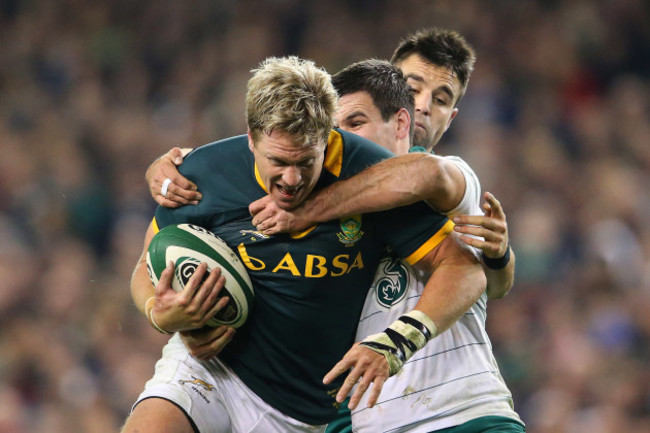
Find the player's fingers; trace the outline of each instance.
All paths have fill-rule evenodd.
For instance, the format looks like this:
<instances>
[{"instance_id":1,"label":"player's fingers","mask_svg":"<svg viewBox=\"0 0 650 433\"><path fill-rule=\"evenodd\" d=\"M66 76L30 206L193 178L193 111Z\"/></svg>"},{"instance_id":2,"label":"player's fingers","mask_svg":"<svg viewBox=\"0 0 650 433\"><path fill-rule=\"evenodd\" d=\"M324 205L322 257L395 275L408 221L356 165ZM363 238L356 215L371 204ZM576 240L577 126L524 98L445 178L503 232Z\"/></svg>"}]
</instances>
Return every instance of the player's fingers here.
<instances>
[{"instance_id":1,"label":"player's fingers","mask_svg":"<svg viewBox=\"0 0 650 433\"><path fill-rule=\"evenodd\" d=\"M460 236L460 240L466 244L479 249L488 257L500 257L506 253L501 253L501 243L495 242L487 242L482 240L467 236Z\"/></svg>"},{"instance_id":2,"label":"player's fingers","mask_svg":"<svg viewBox=\"0 0 650 433\"><path fill-rule=\"evenodd\" d=\"M195 268L186 267L186 272L192 272L192 273L183 290L181 293L182 297L181 301L183 307L187 307L195 297L196 293L200 291L199 290L204 279L207 278L206 271L207 273L207 263L202 262Z\"/></svg>"},{"instance_id":3,"label":"player's fingers","mask_svg":"<svg viewBox=\"0 0 650 433\"><path fill-rule=\"evenodd\" d=\"M472 226L483 227L489 230L496 231L505 232L505 221L487 216L465 215L457 215L453 220L456 226Z\"/></svg>"},{"instance_id":4,"label":"player's fingers","mask_svg":"<svg viewBox=\"0 0 650 433\"><path fill-rule=\"evenodd\" d=\"M154 197L154 200L160 205L164 207L171 208L176 208L184 205L182 203L170 200L167 199L162 196L159 195Z\"/></svg>"},{"instance_id":5,"label":"player's fingers","mask_svg":"<svg viewBox=\"0 0 650 433\"><path fill-rule=\"evenodd\" d=\"M176 165L180 165L182 163L184 156L183 151L178 147L174 147L168 151L166 155L167 155L172 162Z\"/></svg>"},{"instance_id":6,"label":"player's fingers","mask_svg":"<svg viewBox=\"0 0 650 433\"><path fill-rule=\"evenodd\" d=\"M454 224L459 225L472 225L479 226L482 224L484 217L477 215L458 215L453 218Z\"/></svg>"},{"instance_id":7,"label":"player's fingers","mask_svg":"<svg viewBox=\"0 0 650 433\"><path fill-rule=\"evenodd\" d=\"M459 238L461 241L468 245L479 249L484 251L484 249L488 247L488 243L482 240L473 237L461 235Z\"/></svg>"},{"instance_id":8,"label":"player's fingers","mask_svg":"<svg viewBox=\"0 0 650 433\"><path fill-rule=\"evenodd\" d=\"M257 212L253 218L252 223L256 228L260 229L260 225L264 226L268 226L272 223L273 211L265 207Z\"/></svg>"},{"instance_id":9,"label":"player's fingers","mask_svg":"<svg viewBox=\"0 0 650 433\"><path fill-rule=\"evenodd\" d=\"M264 209L259 210L254 216L252 220L252 224L258 229L260 229L263 224L269 219L271 215L270 215L269 211L264 208Z\"/></svg>"},{"instance_id":10,"label":"player's fingers","mask_svg":"<svg viewBox=\"0 0 650 433\"><path fill-rule=\"evenodd\" d=\"M363 372L361 368L354 367L350 369L350 370L340 389L337 394L336 399L338 403L342 402L351 391L357 383L362 376ZM356 402L357 401L362 397L358 396ZM363 395L364 390L360 395Z\"/></svg>"},{"instance_id":11,"label":"player's fingers","mask_svg":"<svg viewBox=\"0 0 650 433\"><path fill-rule=\"evenodd\" d=\"M206 317L206 321L213 317L227 306L230 301L230 297L228 296L220 296L214 306L209 310L205 316Z\"/></svg>"},{"instance_id":12,"label":"player's fingers","mask_svg":"<svg viewBox=\"0 0 650 433\"><path fill-rule=\"evenodd\" d=\"M207 327L203 327L194 329L180 331L183 340L190 346L194 347L206 344L210 342L214 338L214 334L218 332L223 332L223 330L217 332L217 328L205 326Z\"/></svg>"},{"instance_id":13,"label":"player's fingers","mask_svg":"<svg viewBox=\"0 0 650 433\"><path fill-rule=\"evenodd\" d=\"M254 216L258 214L261 211L265 209L270 199L270 196L266 196L262 198L255 201L249 205L249 212Z\"/></svg>"},{"instance_id":14,"label":"player's fingers","mask_svg":"<svg viewBox=\"0 0 650 433\"><path fill-rule=\"evenodd\" d=\"M490 206L491 210L491 216L494 218L505 219L505 215L502 208L501 203L497 200L495 196L489 192L485 192L484 197L486 201Z\"/></svg>"},{"instance_id":15,"label":"player's fingers","mask_svg":"<svg viewBox=\"0 0 650 433\"><path fill-rule=\"evenodd\" d=\"M181 148L181 153L180 162L178 162L178 158L175 158L174 162L178 165L182 162L182 159L186 157L186 156L195 149L191 148Z\"/></svg>"},{"instance_id":16,"label":"player's fingers","mask_svg":"<svg viewBox=\"0 0 650 433\"><path fill-rule=\"evenodd\" d=\"M211 347L214 353L213 356L218 355L225 347L232 340L236 333L235 329L231 327L226 327L225 331L217 338L211 343Z\"/></svg>"},{"instance_id":17,"label":"player's fingers","mask_svg":"<svg viewBox=\"0 0 650 433\"><path fill-rule=\"evenodd\" d=\"M376 377L370 390L369 396L367 402L367 407L372 408L376 403L378 399L386 379L380 376Z\"/></svg>"},{"instance_id":18,"label":"player's fingers","mask_svg":"<svg viewBox=\"0 0 650 433\"><path fill-rule=\"evenodd\" d=\"M206 327L192 332L186 333L184 339L191 354L196 358L203 360L207 360L219 353L232 338L234 335L234 329L223 325L216 328Z\"/></svg>"},{"instance_id":19,"label":"player's fingers","mask_svg":"<svg viewBox=\"0 0 650 433\"><path fill-rule=\"evenodd\" d=\"M209 295L209 296L203 304L202 310L204 320L207 321L226 307L230 299L227 295L227 291L224 291L225 295L222 295L222 290L225 285L226 280L224 276L220 275L215 286L213 291Z\"/></svg>"},{"instance_id":20,"label":"player's fingers","mask_svg":"<svg viewBox=\"0 0 650 433\"><path fill-rule=\"evenodd\" d=\"M213 338L208 342L195 349L195 354L192 355L203 361L206 361L219 354L232 339L235 334L235 328L225 327L225 329L217 334L212 334ZM223 327L219 327L218 329Z\"/></svg>"},{"instance_id":21,"label":"player's fingers","mask_svg":"<svg viewBox=\"0 0 650 433\"><path fill-rule=\"evenodd\" d=\"M353 394L347 407L351 410L355 409L363 396L370 386L371 382L364 377L361 377L361 381L358 384Z\"/></svg>"},{"instance_id":22,"label":"player's fingers","mask_svg":"<svg viewBox=\"0 0 650 433\"><path fill-rule=\"evenodd\" d=\"M218 301L220 292L225 282L225 278L222 276L222 272L220 268L216 267L205 276L199 288L194 296L193 302L197 312L201 318L205 318Z\"/></svg>"},{"instance_id":23,"label":"player's fingers","mask_svg":"<svg viewBox=\"0 0 650 433\"><path fill-rule=\"evenodd\" d=\"M192 191L180 188L173 183L171 183L168 188L166 196L163 198L168 202L172 202L177 206L190 204L195 205L202 199L202 194L197 191Z\"/></svg>"},{"instance_id":24,"label":"player's fingers","mask_svg":"<svg viewBox=\"0 0 650 433\"><path fill-rule=\"evenodd\" d=\"M283 231L281 226L276 224L271 227L260 230L261 233L267 236L271 236L279 233Z\"/></svg>"},{"instance_id":25,"label":"player's fingers","mask_svg":"<svg viewBox=\"0 0 650 433\"><path fill-rule=\"evenodd\" d=\"M490 218L492 217L492 209L489 204L490 203L485 202L481 205L485 217Z\"/></svg>"},{"instance_id":26,"label":"player's fingers","mask_svg":"<svg viewBox=\"0 0 650 433\"><path fill-rule=\"evenodd\" d=\"M199 198L198 188L196 184L190 181L177 171L171 173L167 176L172 180L171 191L176 193L176 194L187 198L188 196L192 197Z\"/></svg>"},{"instance_id":27,"label":"player's fingers","mask_svg":"<svg viewBox=\"0 0 650 433\"><path fill-rule=\"evenodd\" d=\"M188 181L177 172L176 176L167 176L172 180L167 189L166 198L175 200L174 195L178 199L183 199L187 201L194 201L202 199L202 195L194 183Z\"/></svg>"},{"instance_id":28,"label":"player's fingers","mask_svg":"<svg viewBox=\"0 0 650 433\"><path fill-rule=\"evenodd\" d=\"M323 381L324 384L330 384L334 379L350 369L351 365L346 359L340 361L324 376Z\"/></svg>"},{"instance_id":29,"label":"player's fingers","mask_svg":"<svg viewBox=\"0 0 650 433\"><path fill-rule=\"evenodd\" d=\"M174 264L172 261L168 261L166 268L162 272L158 283L155 288L156 295L168 290L173 290L171 286L172 281L174 272Z\"/></svg>"},{"instance_id":30,"label":"player's fingers","mask_svg":"<svg viewBox=\"0 0 650 433\"><path fill-rule=\"evenodd\" d=\"M503 241L504 237L503 233L481 227L474 226L470 226L456 225L453 230L458 233L482 237L486 241L499 243Z\"/></svg>"},{"instance_id":31,"label":"player's fingers","mask_svg":"<svg viewBox=\"0 0 650 433\"><path fill-rule=\"evenodd\" d=\"M203 311L204 313L215 304L222 286L217 284L221 276L221 268L216 267L210 271L206 271L200 282L200 285L194 296L193 301L198 311ZM207 306L207 309L202 307Z\"/></svg>"}]
</instances>

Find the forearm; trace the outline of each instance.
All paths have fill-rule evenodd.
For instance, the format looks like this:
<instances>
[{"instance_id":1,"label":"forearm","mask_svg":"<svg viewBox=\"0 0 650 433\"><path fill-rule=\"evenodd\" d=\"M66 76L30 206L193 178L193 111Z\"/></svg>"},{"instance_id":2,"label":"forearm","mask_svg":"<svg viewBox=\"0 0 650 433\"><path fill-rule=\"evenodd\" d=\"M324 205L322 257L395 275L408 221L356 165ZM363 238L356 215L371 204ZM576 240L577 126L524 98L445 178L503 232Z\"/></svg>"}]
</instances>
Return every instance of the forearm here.
<instances>
[{"instance_id":1,"label":"forearm","mask_svg":"<svg viewBox=\"0 0 650 433\"><path fill-rule=\"evenodd\" d=\"M132 275L130 288L133 301L136 306L146 316L145 307L146 300L154 296L154 287L150 279L146 266L146 261L140 260L137 264Z\"/></svg>"},{"instance_id":2,"label":"forearm","mask_svg":"<svg viewBox=\"0 0 650 433\"><path fill-rule=\"evenodd\" d=\"M407 205L418 201L427 200L435 208L443 211L453 208L460 199L456 193L459 188L462 196L464 185L456 185L447 169L451 167L435 156L419 153L395 157L381 162L368 168L350 179L338 182L318 192L305 202L301 210L307 219L317 222L322 222L351 215L384 210Z\"/></svg>"},{"instance_id":3,"label":"forearm","mask_svg":"<svg viewBox=\"0 0 650 433\"><path fill-rule=\"evenodd\" d=\"M452 233L415 265L419 268L431 273L420 299L413 310L401 316L381 333L371 335L362 340L361 345L384 356L388 364L390 376L395 375L414 353L425 346L428 341L446 330L472 306L485 290L485 275L478 259L468 248L460 244L456 236Z\"/></svg>"},{"instance_id":4,"label":"forearm","mask_svg":"<svg viewBox=\"0 0 650 433\"><path fill-rule=\"evenodd\" d=\"M453 325L479 298L486 288L486 277L478 260L474 259L471 263L466 259L451 258L442 262L431 276L426 285L422 295L414 309L424 312L435 324L438 333L443 332Z\"/></svg>"},{"instance_id":5,"label":"forearm","mask_svg":"<svg viewBox=\"0 0 650 433\"><path fill-rule=\"evenodd\" d=\"M438 333L442 332L447 329L475 303L486 289L486 277L479 257L477 257L470 247L461 242L458 235L452 232L431 252L416 264L419 269L429 272L430 276L415 309L423 312L435 323Z\"/></svg>"},{"instance_id":6,"label":"forearm","mask_svg":"<svg viewBox=\"0 0 650 433\"><path fill-rule=\"evenodd\" d=\"M511 248L510 253L510 259L508 263L504 268L497 270L492 270L485 266L484 268L487 279L487 294L490 299L500 299L506 296L511 289L514 283L515 259L514 251Z\"/></svg>"}]
</instances>

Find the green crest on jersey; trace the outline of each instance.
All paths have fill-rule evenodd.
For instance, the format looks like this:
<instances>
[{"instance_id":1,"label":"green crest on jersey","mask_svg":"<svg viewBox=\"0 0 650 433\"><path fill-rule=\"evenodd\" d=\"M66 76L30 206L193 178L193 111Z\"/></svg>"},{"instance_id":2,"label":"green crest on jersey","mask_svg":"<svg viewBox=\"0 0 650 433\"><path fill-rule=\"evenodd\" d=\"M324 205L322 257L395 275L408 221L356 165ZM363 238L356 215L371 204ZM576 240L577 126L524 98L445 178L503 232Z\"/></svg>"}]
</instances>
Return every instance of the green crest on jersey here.
<instances>
[{"instance_id":1,"label":"green crest on jersey","mask_svg":"<svg viewBox=\"0 0 650 433\"><path fill-rule=\"evenodd\" d=\"M402 300L406 295L409 284L409 273L402 261L397 258L389 257L382 260L378 266L383 276L376 281L375 288L376 299L381 306L388 308Z\"/></svg>"},{"instance_id":2,"label":"green crest on jersey","mask_svg":"<svg viewBox=\"0 0 650 433\"><path fill-rule=\"evenodd\" d=\"M355 244L359 240L360 240L364 233L361 229L361 215L356 215L349 217L340 219L340 226L342 231L337 233L338 240L347 246L351 246Z\"/></svg>"}]
</instances>

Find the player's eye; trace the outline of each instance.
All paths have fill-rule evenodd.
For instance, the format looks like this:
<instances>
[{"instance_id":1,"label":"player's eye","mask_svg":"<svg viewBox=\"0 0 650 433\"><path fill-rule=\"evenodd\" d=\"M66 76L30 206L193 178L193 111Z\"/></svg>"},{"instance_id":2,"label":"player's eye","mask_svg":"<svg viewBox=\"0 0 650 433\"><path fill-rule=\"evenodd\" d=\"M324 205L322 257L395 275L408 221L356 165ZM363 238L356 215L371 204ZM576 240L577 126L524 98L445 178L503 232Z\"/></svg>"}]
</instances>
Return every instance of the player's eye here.
<instances>
[{"instance_id":1,"label":"player's eye","mask_svg":"<svg viewBox=\"0 0 650 433\"><path fill-rule=\"evenodd\" d=\"M272 165L278 167L284 167L288 165L285 161L280 160L276 159L270 159L271 166Z\"/></svg>"},{"instance_id":2,"label":"player's eye","mask_svg":"<svg viewBox=\"0 0 650 433\"><path fill-rule=\"evenodd\" d=\"M314 165L315 161L315 159L310 159L308 160L302 161L298 163L298 166L302 168L309 168Z\"/></svg>"}]
</instances>

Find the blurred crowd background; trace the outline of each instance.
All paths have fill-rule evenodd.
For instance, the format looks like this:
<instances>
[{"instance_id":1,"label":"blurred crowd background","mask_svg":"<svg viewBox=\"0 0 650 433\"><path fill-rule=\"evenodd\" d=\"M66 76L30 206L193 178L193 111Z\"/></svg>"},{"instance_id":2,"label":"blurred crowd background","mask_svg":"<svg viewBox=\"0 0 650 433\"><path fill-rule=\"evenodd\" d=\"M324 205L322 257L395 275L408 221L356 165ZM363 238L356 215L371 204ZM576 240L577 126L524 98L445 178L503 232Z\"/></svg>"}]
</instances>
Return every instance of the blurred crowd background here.
<instances>
[{"instance_id":1,"label":"blurred crowd background","mask_svg":"<svg viewBox=\"0 0 650 433\"><path fill-rule=\"evenodd\" d=\"M650 432L650 165L650 3L646 0L463 0L433 1L400 0L274 1L250 0L142 1L120 0L0 0L0 433L116 433L156 362L166 338L156 333L132 304L128 283L154 209L143 174L151 161L174 145L194 146L244 132L244 93L250 70L267 56L293 54L312 59L332 73L354 61L372 57L389 58L399 39L418 28L435 25L458 30L475 46L479 59L458 116L437 150L439 154L461 154L477 171L485 189L497 194L507 213L512 244L517 254L516 287L506 299L489 302L488 327L502 372L514 395L515 405L532 433L588 433Z\"/></svg>"}]
</instances>

